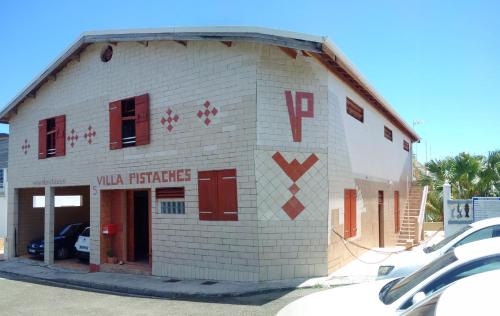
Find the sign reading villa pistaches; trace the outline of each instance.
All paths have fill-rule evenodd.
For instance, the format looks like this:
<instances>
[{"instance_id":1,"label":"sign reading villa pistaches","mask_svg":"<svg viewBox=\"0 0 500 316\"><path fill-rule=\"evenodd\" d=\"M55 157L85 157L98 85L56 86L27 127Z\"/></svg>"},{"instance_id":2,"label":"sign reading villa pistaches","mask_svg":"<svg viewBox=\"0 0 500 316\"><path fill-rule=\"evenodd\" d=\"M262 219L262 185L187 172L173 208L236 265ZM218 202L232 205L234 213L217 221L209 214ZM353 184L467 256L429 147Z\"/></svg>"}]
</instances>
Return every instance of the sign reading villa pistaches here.
<instances>
[{"instance_id":1,"label":"sign reading villa pistaches","mask_svg":"<svg viewBox=\"0 0 500 316\"><path fill-rule=\"evenodd\" d=\"M191 181L191 169L178 169L176 170L153 171L141 172L134 172L123 175L121 174L105 175L97 177L97 182L99 186L108 186L130 184L130 185L137 184L171 183L174 182L187 182Z\"/></svg>"}]
</instances>

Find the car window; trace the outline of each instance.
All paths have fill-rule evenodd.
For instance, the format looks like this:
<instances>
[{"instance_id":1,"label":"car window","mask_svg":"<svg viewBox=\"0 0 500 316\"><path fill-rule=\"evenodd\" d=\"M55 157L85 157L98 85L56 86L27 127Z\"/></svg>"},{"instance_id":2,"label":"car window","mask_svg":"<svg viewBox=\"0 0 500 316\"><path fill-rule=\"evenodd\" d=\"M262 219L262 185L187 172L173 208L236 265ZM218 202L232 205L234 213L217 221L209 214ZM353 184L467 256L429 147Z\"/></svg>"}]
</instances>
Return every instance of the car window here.
<instances>
[{"instance_id":1,"label":"car window","mask_svg":"<svg viewBox=\"0 0 500 316\"><path fill-rule=\"evenodd\" d=\"M494 225L496 226L492 226L484 228L472 233L461 240L454 245L454 247L456 247L472 242L490 238L497 237L500 235L500 225Z\"/></svg>"},{"instance_id":2,"label":"car window","mask_svg":"<svg viewBox=\"0 0 500 316\"><path fill-rule=\"evenodd\" d=\"M440 249L454 239L466 231L472 228L472 226L468 225L450 235L439 242L431 246L425 248L424 251L427 253L433 252Z\"/></svg>"},{"instance_id":3,"label":"car window","mask_svg":"<svg viewBox=\"0 0 500 316\"><path fill-rule=\"evenodd\" d=\"M81 233L81 236L85 237L89 237L90 235L90 230L91 229L87 228Z\"/></svg>"},{"instance_id":4,"label":"car window","mask_svg":"<svg viewBox=\"0 0 500 316\"><path fill-rule=\"evenodd\" d=\"M390 287L386 288L384 287L379 294L380 298L384 304L391 304L420 283L438 271L456 261L457 259L453 251L452 251L434 260L412 274L393 283Z\"/></svg>"},{"instance_id":5,"label":"car window","mask_svg":"<svg viewBox=\"0 0 500 316\"><path fill-rule=\"evenodd\" d=\"M423 290L427 295L434 292L445 286L465 277L488 271L500 269L500 255L495 255L497 256L492 256L481 258L477 260L458 266L452 270L447 272L425 287Z\"/></svg>"},{"instance_id":6,"label":"car window","mask_svg":"<svg viewBox=\"0 0 500 316\"><path fill-rule=\"evenodd\" d=\"M68 225L63 228L58 235L61 236L70 236L75 234L76 233L77 233L81 226L81 224L70 224L72 225Z\"/></svg>"}]
</instances>

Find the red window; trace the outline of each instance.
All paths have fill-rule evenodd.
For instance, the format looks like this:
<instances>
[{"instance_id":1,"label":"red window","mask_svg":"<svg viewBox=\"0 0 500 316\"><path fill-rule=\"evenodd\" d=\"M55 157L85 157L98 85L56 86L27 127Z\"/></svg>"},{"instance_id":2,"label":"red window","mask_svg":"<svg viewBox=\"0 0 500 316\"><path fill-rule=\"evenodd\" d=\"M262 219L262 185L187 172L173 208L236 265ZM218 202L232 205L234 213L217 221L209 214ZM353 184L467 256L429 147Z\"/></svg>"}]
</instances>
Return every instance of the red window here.
<instances>
[{"instance_id":1,"label":"red window","mask_svg":"<svg viewBox=\"0 0 500 316\"><path fill-rule=\"evenodd\" d=\"M356 236L357 232L357 224L356 199L357 193L355 189L345 189L344 194L344 238L348 238Z\"/></svg>"},{"instance_id":2,"label":"red window","mask_svg":"<svg viewBox=\"0 0 500 316\"><path fill-rule=\"evenodd\" d=\"M205 171L198 172L199 215L199 220L210 220L233 221L238 220L237 189L237 182L236 169L226 169L228 170Z\"/></svg>"},{"instance_id":3,"label":"red window","mask_svg":"<svg viewBox=\"0 0 500 316\"><path fill-rule=\"evenodd\" d=\"M346 103L346 112L350 115L356 119L361 122L364 122L364 109L356 104L351 99L347 98Z\"/></svg>"},{"instance_id":4,"label":"red window","mask_svg":"<svg viewBox=\"0 0 500 316\"><path fill-rule=\"evenodd\" d=\"M403 141L403 149L408 152L409 152L410 147L408 142L404 140Z\"/></svg>"},{"instance_id":5,"label":"red window","mask_svg":"<svg viewBox=\"0 0 500 316\"><path fill-rule=\"evenodd\" d=\"M400 230L400 208L399 191L394 191L394 205L395 223L395 231L397 234Z\"/></svg>"},{"instance_id":6,"label":"red window","mask_svg":"<svg viewBox=\"0 0 500 316\"><path fill-rule=\"evenodd\" d=\"M393 134L392 130L385 126L384 127L384 137L391 141L393 141Z\"/></svg>"},{"instance_id":7,"label":"red window","mask_svg":"<svg viewBox=\"0 0 500 316\"><path fill-rule=\"evenodd\" d=\"M117 149L125 147L144 145L149 144L150 140L149 105L149 98L148 93L140 96L111 102L109 105L110 133L110 149Z\"/></svg>"},{"instance_id":8,"label":"red window","mask_svg":"<svg viewBox=\"0 0 500 316\"><path fill-rule=\"evenodd\" d=\"M39 159L42 159L59 156L65 156L65 115L59 116L42 120L39 121Z\"/></svg>"}]
</instances>

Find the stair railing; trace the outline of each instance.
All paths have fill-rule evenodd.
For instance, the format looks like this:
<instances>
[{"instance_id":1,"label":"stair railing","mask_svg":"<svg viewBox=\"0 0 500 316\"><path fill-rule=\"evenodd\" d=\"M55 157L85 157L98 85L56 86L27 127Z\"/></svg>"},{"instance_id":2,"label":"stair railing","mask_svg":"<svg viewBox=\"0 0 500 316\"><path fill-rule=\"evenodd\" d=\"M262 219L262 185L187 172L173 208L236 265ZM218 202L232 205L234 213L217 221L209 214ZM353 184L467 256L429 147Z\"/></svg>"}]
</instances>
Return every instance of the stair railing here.
<instances>
[{"instance_id":1,"label":"stair railing","mask_svg":"<svg viewBox=\"0 0 500 316\"><path fill-rule=\"evenodd\" d=\"M422 193L422 198L419 212L418 223L418 231L417 238L420 240L424 239L423 238L423 229L425 217L426 205L427 198L428 192L428 186L424 186Z\"/></svg>"}]
</instances>

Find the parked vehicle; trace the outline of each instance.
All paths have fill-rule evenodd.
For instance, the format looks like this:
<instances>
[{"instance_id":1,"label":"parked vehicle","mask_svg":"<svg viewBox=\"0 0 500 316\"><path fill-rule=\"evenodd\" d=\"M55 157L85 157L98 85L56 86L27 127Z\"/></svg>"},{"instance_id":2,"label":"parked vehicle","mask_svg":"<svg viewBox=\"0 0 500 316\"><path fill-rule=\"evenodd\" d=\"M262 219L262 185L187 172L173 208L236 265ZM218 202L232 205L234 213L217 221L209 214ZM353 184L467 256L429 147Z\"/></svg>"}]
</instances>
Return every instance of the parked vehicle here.
<instances>
[{"instance_id":1,"label":"parked vehicle","mask_svg":"<svg viewBox=\"0 0 500 316\"><path fill-rule=\"evenodd\" d=\"M57 259L64 259L69 257L73 255L74 251L73 251L75 242L78 237L85 227L89 226L82 223L75 223L64 226L60 232L54 236L54 257ZM38 240L32 241L28 244L27 248L28 254L38 257L44 257L44 252L45 244L43 238Z\"/></svg>"},{"instance_id":2,"label":"parked vehicle","mask_svg":"<svg viewBox=\"0 0 500 316\"><path fill-rule=\"evenodd\" d=\"M89 260L90 250L90 227L86 227L79 236L74 246L76 251L76 255L79 260L85 261Z\"/></svg>"},{"instance_id":3,"label":"parked vehicle","mask_svg":"<svg viewBox=\"0 0 500 316\"><path fill-rule=\"evenodd\" d=\"M379 266L378 275L378 279L399 277L408 275L440 256L444 254L454 247L457 247L475 241L496 237L500 237L500 218L492 218L479 221L466 226L435 244L427 247L423 246L418 247L411 251L404 252L387 259L383 265Z\"/></svg>"},{"instance_id":4,"label":"parked vehicle","mask_svg":"<svg viewBox=\"0 0 500 316\"><path fill-rule=\"evenodd\" d=\"M281 316L302 315L396 315L400 314L429 295L458 280L478 273L500 269L500 238L492 238L468 244L452 249L447 253L431 262L409 276L386 280L381 280L327 290L306 296L284 307L277 315Z\"/></svg>"},{"instance_id":5,"label":"parked vehicle","mask_svg":"<svg viewBox=\"0 0 500 316\"><path fill-rule=\"evenodd\" d=\"M498 294L495 290L500 282L500 269L487 272L481 273L468 277L462 279L428 296L423 300L404 312L403 316L415 316L432 315L436 316L459 315L485 315L496 314L500 309L500 303L498 300Z\"/></svg>"}]
</instances>

